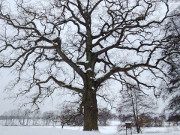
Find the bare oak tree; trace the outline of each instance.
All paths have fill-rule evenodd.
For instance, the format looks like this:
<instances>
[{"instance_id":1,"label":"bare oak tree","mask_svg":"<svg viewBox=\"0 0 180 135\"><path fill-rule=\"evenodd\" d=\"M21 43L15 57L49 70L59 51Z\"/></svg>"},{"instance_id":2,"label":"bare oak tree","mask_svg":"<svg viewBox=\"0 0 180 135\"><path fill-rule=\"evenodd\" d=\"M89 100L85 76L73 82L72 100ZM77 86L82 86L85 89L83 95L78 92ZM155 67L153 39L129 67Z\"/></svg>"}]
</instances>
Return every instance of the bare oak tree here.
<instances>
[{"instance_id":1,"label":"bare oak tree","mask_svg":"<svg viewBox=\"0 0 180 135\"><path fill-rule=\"evenodd\" d=\"M8 6L7 1L2 2L0 8L0 23L1 27L0 40L0 68L14 68L18 75L12 86L16 88L22 87L19 92L18 96L24 95L31 99L32 104L37 105L53 93L63 88L69 90L73 93L76 93L82 97L79 112L84 114L84 130L98 130L97 120L98 116L97 93L101 90L103 85L109 80L118 80L123 86L127 78L133 81L140 87L144 87L155 90L155 85L150 80L142 79L146 72L156 79L162 79L163 72L160 64L163 58L158 55L161 49L161 32L160 27L168 16L169 10L168 0L82 0L55 0L36 2L24 0L17 0L12 7ZM135 71L135 76L131 73Z\"/></svg>"}]
</instances>

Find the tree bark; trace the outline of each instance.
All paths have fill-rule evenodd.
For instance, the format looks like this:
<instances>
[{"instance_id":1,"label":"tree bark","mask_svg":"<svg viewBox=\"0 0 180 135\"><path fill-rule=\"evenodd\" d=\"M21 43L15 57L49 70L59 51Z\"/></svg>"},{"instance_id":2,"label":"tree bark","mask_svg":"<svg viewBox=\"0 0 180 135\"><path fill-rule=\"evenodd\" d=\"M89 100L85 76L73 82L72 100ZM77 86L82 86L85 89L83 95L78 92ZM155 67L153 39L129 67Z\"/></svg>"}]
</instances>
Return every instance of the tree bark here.
<instances>
[{"instance_id":1,"label":"tree bark","mask_svg":"<svg viewBox=\"0 0 180 135\"><path fill-rule=\"evenodd\" d=\"M140 133L141 131L141 127L140 127L139 123L136 122L136 127L137 133Z\"/></svg>"},{"instance_id":2,"label":"tree bark","mask_svg":"<svg viewBox=\"0 0 180 135\"><path fill-rule=\"evenodd\" d=\"M91 90L92 91L87 91L85 95L84 93L84 129L82 130L87 131L98 130L98 110L97 105L96 92L95 92Z\"/></svg>"}]
</instances>

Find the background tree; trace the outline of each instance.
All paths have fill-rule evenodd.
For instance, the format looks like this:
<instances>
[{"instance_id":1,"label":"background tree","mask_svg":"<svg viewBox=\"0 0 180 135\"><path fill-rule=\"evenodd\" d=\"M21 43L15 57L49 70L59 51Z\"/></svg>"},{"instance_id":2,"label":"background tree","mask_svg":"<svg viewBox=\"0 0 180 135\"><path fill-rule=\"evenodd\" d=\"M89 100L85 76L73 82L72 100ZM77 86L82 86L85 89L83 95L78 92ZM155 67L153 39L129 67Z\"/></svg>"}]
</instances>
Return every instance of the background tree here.
<instances>
[{"instance_id":1,"label":"background tree","mask_svg":"<svg viewBox=\"0 0 180 135\"><path fill-rule=\"evenodd\" d=\"M180 119L180 115L178 114L174 115L170 115L168 118L168 121L171 122L173 122L173 126L176 125L178 126L179 124Z\"/></svg>"},{"instance_id":2,"label":"background tree","mask_svg":"<svg viewBox=\"0 0 180 135\"><path fill-rule=\"evenodd\" d=\"M108 120L112 119L112 115L110 111L111 110L109 110L106 108L101 108L99 111L98 116L98 120L100 124L100 125L105 126L109 125L108 124Z\"/></svg>"},{"instance_id":3,"label":"background tree","mask_svg":"<svg viewBox=\"0 0 180 135\"><path fill-rule=\"evenodd\" d=\"M1 44L0 49L0 68L11 68L16 71L17 79L11 84L9 89L19 89L17 96L26 96L27 102L37 106L46 98L62 89L68 90L73 94L80 95L81 99L80 108L80 112L84 114L84 130L98 130L97 122L98 118L97 94L102 90L105 83L109 81L113 84L112 80L120 81L122 85L129 79L133 80L139 87L146 87L155 90L157 80L162 79L163 72L160 66L161 58L158 54L162 48L160 43L161 35L160 27L168 16L169 10L168 1L144 0L132 0L131 2L126 0L96 0L82 0L55 0L43 2L37 1L18 0L14 3L12 8L8 6L7 1L1 2L0 15L1 27L0 40ZM148 78L157 78L154 82L150 79L143 79L148 72ZM138 78L131 74L133 69Z\"/></svg>"},{"instance_id":4,"label":"background tree","mask_svg":"<svg viewBox=\"0 0 180 135\"><path fill-rule=\"evenodd\" d=\"M122 119L126 122L129 121L133 123L135 125L137 133L140 133L141 131L141 127L145 125L146 123L145 119L151 114L153 114L154 108L155 110L155 105L152 98L144 93L138 88L137 87L132 85L128 85L127 88L127 90L123 91L121 91L122 97L119 106L118 111L120 115L121 119Z\"/></svg>"},{"instance_id":5,"label":"background tree","mask_svg":"<svg viewBox=\"0 0 180 135\"><path fill-rule=\"evenodd\" d=\"M32 121L32 125L34 126L41 125L41 123L39 123L39 122L41 118L41 112L40 111L36 111L32 113L32 119L31 117Z\"/></svg>"},{"instance_id":6,"label":"background tree","mask_svg":"<svg viewBox=\"0 0 180 135\"><path fill-rule=\"evenodd\" d=\"M166 56L166 63L168 66L168 75L169 79L168 92L164 92L169 94L172 96L168 96L169 101L167 109L169 110L171 114L169 115L173 116L178 115L180 112L180 17L180 10L179 12L180 7L180 6L179 6L171 12L172 16L173 14L174 16L170 18L165 26L166 38L168 45L166 43L166 47L163 53L164 56Z\"/></svg>"},{"instance_id":7,"label":"background tree","mask_svg":"<svg viewBox=\"0 0 180 135\"><path fill-rule=\"evenodd\" d=\"M55 117L55 113L52 111L46 111L48 112L44 112L42 118L44 121L44 125L49 126L50 125L54 125L53 120L54 122Z\"/></svg>"},{"instance_id":8,"label":"background tree","mask_svg":"<svg viewBox=\"0 0 180 135\"><path fill-rule=\"evenodd\" d=\"M65 126L63 125L71 125L82 126L83 124L84 118L83 120L83 115L78 113L74 108L75 107L67 106L65 107L64 107L62 111L61 111L59 116L62 128Z\"/></svg>"},{"instance_id":9,"label":"background tree","mask_svg":"<svg viewBox=\"0 0 180 135\"><path fill-rule=\"evenodd\" d=\"M19 121L21 125L28 126L32 116L31 117L32 113L31 110L27 109L24 110L22 111L23 110L19 111L18 110L20 118Z\"/></svg>"}]
</instances>

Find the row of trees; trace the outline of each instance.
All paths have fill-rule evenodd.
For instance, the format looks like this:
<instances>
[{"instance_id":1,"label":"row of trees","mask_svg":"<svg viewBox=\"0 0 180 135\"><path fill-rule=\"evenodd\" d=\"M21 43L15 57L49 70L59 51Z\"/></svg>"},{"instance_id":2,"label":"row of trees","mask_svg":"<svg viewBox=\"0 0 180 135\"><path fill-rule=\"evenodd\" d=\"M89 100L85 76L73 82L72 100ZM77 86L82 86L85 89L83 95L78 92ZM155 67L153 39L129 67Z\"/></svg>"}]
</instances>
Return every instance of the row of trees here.
<instances>
[{"instance_id":1,"label":"row of trees","mask_svg":"<svg viewBox=\"0 0 180 135\"><path fill-rule=\"evenodd\" d=\"M82 126L83 124L83 116L79 116L75 115L75 110L67 108L60 112L58 111L49 111L41 113L42 112L31 112L31 110L27 109L23 111L21 110L12 110L7 112L0 116L0 123L1 125L10 126L19 126L17 125L24 126L61 126L62 128L66 125L77 126ZM170 122L174 123L171 125L178 125L180 120L180 115L176 116L170 115L167 119L164 113L163 115L156 114L149 110L150 111L146 110L151 108L147 107L149 108L144 107L142 111L138 109L143 107L142 104L133 104L135 105L129 104L129 106L126 102L125 106L128 106L129 109L125 108L124 110L121 105L117 111L118 116L114 114L113 114L106 108L99 110L99 115L98 119L99 125L104 126L110 125L109 124L109 122L114 120L118 120L122 123L120 128L124 129L125 123L128 122L134 122L133 126L136 127L136 130L141 131L141 127L155 127L168 126L166 125ZM134 106L136 106L136 112L138 114L134 114ZM126 113L122 112L126 110Z\"/></svg>"},{"instance_id":2,"label":"row of trees","mask_svg":"<svg viewBox=\"0 0 180 135\"><path fill-rule=\"evenodd\" d=\"M104 87L108 84L113 85L118 82L122 90L127 87L126 95L131 97L130 101L136 104L136 100L141 100L140 95L138 99L134 98L134 94L140 94L131 89L138 91L150 90L154 92L155 96L159 96L156 91L161 81L169 87L168 81L174 78L171 84L176 86L176 90L179 89L179 74L177 75L179 60L176 55L179 55L179 36L178 21L174 21L177 16L178 19L179 13L172 13L173 10L171 4L172 0L82 0L52 0L41 3L40 1L18 0L14 1L13 6L8 6L8 0L0 2L0 23L1 27L0 36L0 68L10 68L16 71L16 79L9 85L9 89L17 90L17 97L25 96L28 104L31 104L37 107L44 100L58 91L68 90L74 96L79 96L80 101L77 115L83 115L84 130L98 130L98 105L97 96L106 98L105 94L112 90L104 91ZM138 108L133 107L133 115L138 132L139 130ZM179 108L179 104L175 103L179 101L179 96L175 96L170 104L170 108ZM172 67L171 72L167 72L168 67ZM163 26L168 26L165 30Z\"/></svg>"},{"instance_id":3,"label":"row of trees","mask_svg":"<svg viewBox=\"0 0 180 135\"><path fill-rule=\"evenodd\" d=\"M42 112L32 112L31 110L27 109L23 111L21 110L12 110L7 112L0 116L0 123L1 125L10 126L51 126L61 126L62 128L66 125L77 126L82 126L84 121L84 119L82 115L76 115L76 111L71 108L65 108L64 110L60 111L49 111L41 113ZM99 125L107 126L108 125L108 121L116 117L109 112L111 111L106 108L104 108L99 111L99 117L98 122L99 120Z\"/></svg>"}]
</instances>

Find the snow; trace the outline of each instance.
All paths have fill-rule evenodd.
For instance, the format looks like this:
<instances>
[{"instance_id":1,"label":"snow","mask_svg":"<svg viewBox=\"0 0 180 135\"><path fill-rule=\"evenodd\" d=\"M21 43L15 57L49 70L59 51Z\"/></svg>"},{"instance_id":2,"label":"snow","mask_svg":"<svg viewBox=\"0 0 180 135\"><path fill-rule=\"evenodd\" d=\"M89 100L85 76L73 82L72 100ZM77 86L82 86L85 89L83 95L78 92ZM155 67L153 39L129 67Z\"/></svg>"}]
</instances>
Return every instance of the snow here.
<instances>
[{"instance_id":1,"label":"snow","mask_svg":"<svg viewBox=\"0 0 180 135\"><path fill-rule=\"evenodd\" d=\"M13 126L0 126L0 135L39 135L37 134L42 135L125 135L125 132L117 132L117 126L113 125L111 126L105 126L107 127L101 126L99 127L99 131L94 131L90 132L86 131L82 131L82 127L73 127L67 126L63 129L60 127L51 127L35 126L29 127L23 126L25 127ZM139 134L132 133L134 134L132 135L180 135L180 127L153 127L149 128L145 128L143 129L143 133Z\"/></svg>"},{"instance_id":2,"label":"snow","mask_svg":"<svg viewBox=\"0 0 180 135\"><path fill-rule=\"evenodd\" d=\"M87 71L92 71L92 69L90 68L88 68Z\"/></svg>"}]
</instances>

